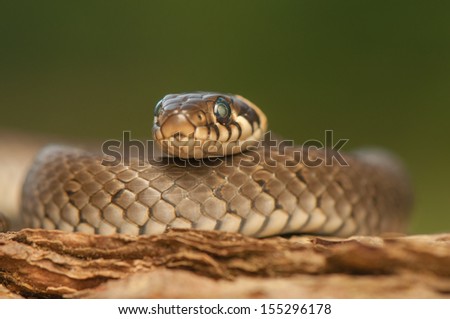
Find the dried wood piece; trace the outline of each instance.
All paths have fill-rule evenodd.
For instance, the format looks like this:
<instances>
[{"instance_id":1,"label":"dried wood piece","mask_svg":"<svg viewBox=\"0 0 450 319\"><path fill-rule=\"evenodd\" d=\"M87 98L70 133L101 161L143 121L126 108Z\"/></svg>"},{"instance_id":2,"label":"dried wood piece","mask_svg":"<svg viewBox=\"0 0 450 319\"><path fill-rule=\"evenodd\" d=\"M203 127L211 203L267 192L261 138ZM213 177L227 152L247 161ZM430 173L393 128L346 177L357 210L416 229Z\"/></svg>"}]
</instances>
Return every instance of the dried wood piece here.
<instances>
[{"instance_id":1,"label":"dried wood piece","mask_svg":"<svg viewBox=\"0 0 450 319\"><path fill-rule=\"evenodd\" d=\"M255 296L270 297L374 297L393 297L392 291L402 292L400 297L426 297L447 296L450 292L450 234L401 237L354 237L346 239L297 236L288 239L280 237L256 239L232 233L188 230L172 230L161 235L136 237L121 235L102 236L35 229L26 229L14 233L0 234L0 280L11 293L34 297L102 297L112 296L116 298L133 296L146 297L247 297ZM378 287L392 287L389 292ZM200 287L213 287L207 292Z\"/></svg>"}]
</instances>

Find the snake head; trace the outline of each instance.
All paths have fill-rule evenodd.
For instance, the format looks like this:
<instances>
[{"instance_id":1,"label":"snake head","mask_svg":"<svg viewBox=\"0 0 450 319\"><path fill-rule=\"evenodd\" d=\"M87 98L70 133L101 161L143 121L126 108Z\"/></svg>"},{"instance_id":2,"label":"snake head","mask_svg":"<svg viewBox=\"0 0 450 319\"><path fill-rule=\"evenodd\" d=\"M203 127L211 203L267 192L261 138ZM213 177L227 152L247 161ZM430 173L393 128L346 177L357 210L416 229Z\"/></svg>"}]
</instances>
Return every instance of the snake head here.
<instances>
[{"instance_id":1,"label":"snake head","mask_svg":"<svg viewBox=\"0 0 450 319\"><path fill-rule=\"evenodd\" d=\"M165 153L182 158L198 158L224 156L231 154L241 153L253 145L257 144L267 130L267 119L263 112L254 104L242 96L207 92L197 93L169 94L157 103L154 113L153 137Z\"/></svg>"}]
</instances>

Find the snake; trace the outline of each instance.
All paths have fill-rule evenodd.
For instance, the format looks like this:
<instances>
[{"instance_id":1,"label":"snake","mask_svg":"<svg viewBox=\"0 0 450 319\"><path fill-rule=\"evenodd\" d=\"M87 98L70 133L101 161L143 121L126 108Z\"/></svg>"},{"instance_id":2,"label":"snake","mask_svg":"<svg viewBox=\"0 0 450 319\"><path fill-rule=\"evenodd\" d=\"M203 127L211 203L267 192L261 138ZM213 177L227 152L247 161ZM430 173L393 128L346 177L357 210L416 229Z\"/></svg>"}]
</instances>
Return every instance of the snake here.
<instances>
[{"instance_id":1,"label":"snake","mask_svg":"<svg viewBox=\"0 0 450 319\"><path fill-rule=\"evenodd\" d=\"M20 148L19 144L8 145L5 137L0 157L8 155L11 163L20 164L20 174L13 174L13 168L9 168L9 176L0 170L3 200L0 196L0 211L7 216L8 210L17 212L19 228L28 227L107 235L118 233L132 235L157 235L176 228L237 232L251 237L264 237L288 234L305 234L346 237L354 235L370 235L405 231L412 208L412 191L408 175L401 162L391 154L379 149L363 149L345 153L328 149L280 142L270 143L264 142L268 132L268 119L258 106L240 95L205 92L168 94L157 103L153 111L153 144L160 152L152 151L149 158L142 160L142 154L117 159L108 152L93 152L82 148L58 144L26 148L37 153L21 161L13 158L13 151Z\"/></svg>"}]
</instances>

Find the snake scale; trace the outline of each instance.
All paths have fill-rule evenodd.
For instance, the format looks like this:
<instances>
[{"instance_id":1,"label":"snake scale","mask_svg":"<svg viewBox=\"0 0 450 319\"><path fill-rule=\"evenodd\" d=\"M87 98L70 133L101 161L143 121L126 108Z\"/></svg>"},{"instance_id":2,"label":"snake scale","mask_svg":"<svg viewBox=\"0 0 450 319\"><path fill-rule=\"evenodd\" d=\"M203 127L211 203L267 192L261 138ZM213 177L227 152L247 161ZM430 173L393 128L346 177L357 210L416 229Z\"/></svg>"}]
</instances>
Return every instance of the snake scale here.
<instances>
[{"instance_id":1,"label":"snake scale","mask_svg":"<svg viewBox=\"0 0 450 319\"><path fill-rule=\"evenodd\" d=\"M265 147L260 141L267 129L267 118L256 105L241 96L206 92L167 95L155 106L153 133L154 139L166 155L164 164L151 160L143 162L133 158L127 163L112 164L104 161L105 157L72 147L53 145L42 148L27 167L23 180L19 181L21 227L37 227L102 234L124 233L132 235L159 234L170 228L188 228L236 232L255 237L294 233L343 236L375 234L404 231L411 208L412 195L407 176L400 164L386 153L365 151L341 154L347 165L328 161L326 150L287 145L284 149ZM305 158L319 160L319 164L311 165Z\"/></svg>"}]
</instances>

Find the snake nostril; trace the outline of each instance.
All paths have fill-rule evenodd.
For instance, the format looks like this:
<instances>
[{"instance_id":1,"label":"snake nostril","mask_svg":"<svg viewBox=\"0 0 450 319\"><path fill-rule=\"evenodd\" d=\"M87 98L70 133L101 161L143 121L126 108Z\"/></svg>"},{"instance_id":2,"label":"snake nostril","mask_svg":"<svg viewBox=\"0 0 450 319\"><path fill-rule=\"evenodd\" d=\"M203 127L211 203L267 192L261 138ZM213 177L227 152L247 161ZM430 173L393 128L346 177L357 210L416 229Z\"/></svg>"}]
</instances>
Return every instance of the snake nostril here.
<instances>
[{"instance_id":1,"label":"snake nostril","mask_svg":"<svg viewBox=\"0 0 450 319\"><path fill-rule=\"evenodd\" d=\"M206 123L206 116L203 111L199 111L197 112L191 116L189 116L190 120L196 125L205 125Z\"/></svg>"}]
</instances>

